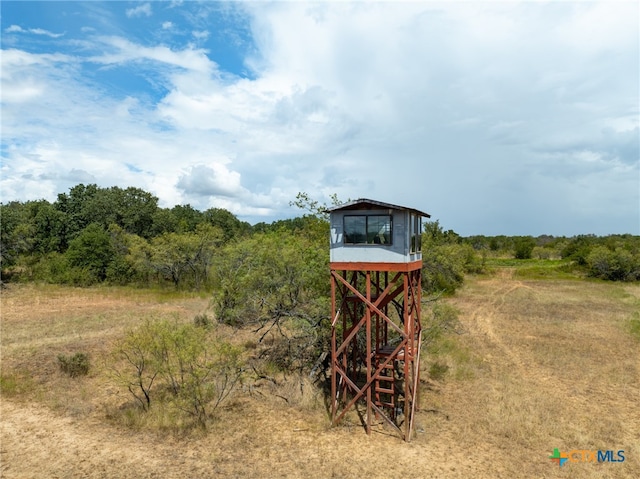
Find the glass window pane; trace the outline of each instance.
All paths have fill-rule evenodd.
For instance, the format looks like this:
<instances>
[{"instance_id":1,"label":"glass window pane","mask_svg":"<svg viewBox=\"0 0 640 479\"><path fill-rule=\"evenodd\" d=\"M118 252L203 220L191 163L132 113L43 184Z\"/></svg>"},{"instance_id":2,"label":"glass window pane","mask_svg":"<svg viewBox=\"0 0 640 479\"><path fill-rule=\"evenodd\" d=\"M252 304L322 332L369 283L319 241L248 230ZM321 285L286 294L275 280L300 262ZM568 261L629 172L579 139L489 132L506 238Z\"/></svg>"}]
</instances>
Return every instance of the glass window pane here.
<instances>
[{"instance_id":1,"label":"glass window pane","mask_svg":"<svg viewBox=\"0 0 640 479\"><path fill-rule=\"evenodd\" d=\"M388 215L373 215L367 217L367 244L391 244L391 217Z\"/></svg>"},{"instance_id":2,"label":"glass window pane","mask_svg":"<svg viewBox=\"0 0 640 479\"><path fill-rule=\"evenodd\" d=\"M344 233L345 243L356 244L361 244L366 242L366 216L344 216Z\"/></svg>"},{"instance_id":3,"label":"glass window pane","mask_svg":"<svg viewBox=\"0 0 640 479\"><path fill-rule=\"evenodd\" d=\"M409 219L410 233L410 252L415 254L417 246L416 241L416 216L415 214L411 214Z\"/></svg>"}]
</instances>

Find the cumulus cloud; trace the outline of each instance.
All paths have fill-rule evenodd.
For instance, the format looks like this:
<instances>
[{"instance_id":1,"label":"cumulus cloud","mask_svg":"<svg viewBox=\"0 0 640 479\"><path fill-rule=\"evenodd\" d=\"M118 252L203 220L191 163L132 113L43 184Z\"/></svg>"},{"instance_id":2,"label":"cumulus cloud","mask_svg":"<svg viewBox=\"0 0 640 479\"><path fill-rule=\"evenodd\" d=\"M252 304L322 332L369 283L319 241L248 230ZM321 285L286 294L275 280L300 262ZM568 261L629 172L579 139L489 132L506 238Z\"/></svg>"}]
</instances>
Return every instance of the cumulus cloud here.
<instances>
[{"instance_id":1,"label":"cumulus cloud","mask_svg":"<svg viewBox=\"0 0 640 479\"><path fill-rule=\"evenodd\" d=\"M220 71L215 51L173 44L144 44L122 35L91 37L87 55L31 54L18 50L3 50L3 137L9 147L3 166L3 196L19 195L20 188L60 192L76 178L95 178L106 186L133 185L153 191L167 207L186 202L201 208L222 207L253 221L296 214L287 205L299 190L325 201L334 192L341 198L369 197L423 209L462 234L550 234L605 233L625 229L638 234L639 177L638 44L637 5L600 3L401 3L247 3L240 7L247 16L255 47L245 60L251 79ZM82 75L83 66L106 69L117 68L133 76L144 70L165 88L152 103L131 94L114 96L93 86ZM175 28L210 41L200 19L188 28ZM151 15L151 5L146 3L135 8L131 15ZM593 212L608 210L607 216L594 225ZM53 167L69 174L43 177ZM166 21L161 27L172 31L176 24Z\"/></svg>"},{"instance_id":2,"label":"cumulus cloud","mask_svg":"<svg viewBox=\"0 0 640 479\"><path fill-rule=\"evenodd\" d=\"M209 166L203 165L195 165L190 168L188 173L183 174L177 182L177 187L192 195L203 196L215 196L236 197L243 193L240 180L240 174L236 172L230 171L222 164L218 163L214 163Z\"/></svg>"}]
</instances>

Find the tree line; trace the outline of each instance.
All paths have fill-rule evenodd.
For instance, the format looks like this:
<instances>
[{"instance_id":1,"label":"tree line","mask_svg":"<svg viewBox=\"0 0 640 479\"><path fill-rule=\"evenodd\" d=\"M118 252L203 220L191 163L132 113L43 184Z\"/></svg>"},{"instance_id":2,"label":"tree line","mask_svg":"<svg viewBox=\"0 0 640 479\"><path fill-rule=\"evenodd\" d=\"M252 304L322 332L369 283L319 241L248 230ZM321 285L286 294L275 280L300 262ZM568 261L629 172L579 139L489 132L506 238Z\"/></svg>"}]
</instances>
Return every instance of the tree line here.
<instances>
[{"instance_id":1,"label":"tree line","mask_svg":"<svg viewBox=\"0 0 640 479\"><path fill-rule=\"evenodd\" d=\"M78 184L52 202L41 200L0 204L0 259L3 281L38 281L85 286L100 283L147 286L159 285L216 291L221 304L249 303L238 298L243 287L255 288L254 279L242 279L242 268L248 268L255 275L266 275L257 282L266 288L269 281L287 284L292 288L289 300L294 301L297 284L296 273L302 278L315 278L318 287L325 288L328 283L323 276L328 268L328 224L321 205L302 193L291 203L306 211L302 217L254 225L241 221L226 209L214 208L200 211L187 204L166 208L159 207L157 197L139 188L99 187L94 184ZM478 236L462 237L452 230L445 230L437 220L425 223L423 234L424 285L426 290L452 292L462 284L465 274L483 272L486 256L508 256L519 259L563 259L571 261L587 275L609 280L635 281L640 279L640 236L629 235L557 237L549 236ZM309 260L305 270L297 270L294 266L300 258ZM318 256L309 261L310 252L316 252ZM224 313L232 316L233 306Z\"/></svg>"},{"instance_id":2,"label":"tree line","mask_svg":"<svg viewBox=\"0 0 640 479\"><path fill-rule=\"evenodd\" d=\"M250 233L252 226L239 220L227 210L212 208L202 212L189 205L179 205L172 208L159 208L157 197L138 188L101 188L94 184L88 185L80 184L59 195L54 203L44 200L22 202L14 201L0 205L1 224L0 255L4 279L32 280L84 285L106 282L117 284L149 284L167 282L179 286L204 287L208 278L209 264L214 250L227 243Z\"/></svg>"}]
</instances>

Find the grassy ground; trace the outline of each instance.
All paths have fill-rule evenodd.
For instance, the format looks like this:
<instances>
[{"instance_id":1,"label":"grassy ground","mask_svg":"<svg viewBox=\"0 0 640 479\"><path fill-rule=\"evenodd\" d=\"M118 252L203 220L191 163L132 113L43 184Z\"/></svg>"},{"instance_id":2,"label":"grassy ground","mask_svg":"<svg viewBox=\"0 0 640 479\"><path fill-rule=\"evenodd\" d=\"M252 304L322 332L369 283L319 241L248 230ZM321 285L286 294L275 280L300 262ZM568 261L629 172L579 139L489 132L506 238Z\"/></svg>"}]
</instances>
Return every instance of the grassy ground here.
<instances>
[{"instance_id":1,"label":"grassy ground","mask_svg":"<svg viewBox=\"0 0 640 479\"><path fill-rule=\"evenodd\" d=\"M179 435L162 426L161 410L153 424L126 423L118 412L131 399L109 379L109 356L114 343L126 330L147 319L168 318L186 322L208 309L207 297L123 289L77 289L47 286L12 286L2 292L0 471L5 478L102 477L430 477L527 478L531 477L640 478L640 339L638 335L640 285L588 281L562 270L560 262L494 264L490 275L469 278L460 292L445 301L459 310L460 327L439 339L423 359L424 380L416 436L408 445L379 425L369 437L356 422L330 429L323 396L308 384L283 383L276 392L268 381L245 385L227 405L209 431ZM568 463L560 467L549 459L555 447L566 453L575 450L624 450L624 463ZM57 355L88 352L92 367L87 377L70 378L59 371ZM252 343L249 330L235 333L240 344Z\"/></svg>"}]
</instances>

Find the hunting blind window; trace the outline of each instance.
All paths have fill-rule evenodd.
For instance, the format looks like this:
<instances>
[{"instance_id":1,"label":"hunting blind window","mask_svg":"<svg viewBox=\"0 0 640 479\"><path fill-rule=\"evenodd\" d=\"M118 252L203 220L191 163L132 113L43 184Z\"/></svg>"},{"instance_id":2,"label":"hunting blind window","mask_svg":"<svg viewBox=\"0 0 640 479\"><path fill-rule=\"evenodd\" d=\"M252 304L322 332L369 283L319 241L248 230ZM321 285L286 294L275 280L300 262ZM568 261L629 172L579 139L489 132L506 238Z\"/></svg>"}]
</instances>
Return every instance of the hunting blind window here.
<instances>
[{"instance_id":1,"label":"hunting blind window","mask_svg":"<svg viewBox=\"0 0 640 479\"><path fill-rule=\"evenodd\" d=\"M391 245L392 239L392 215L350 215L344 217L344 242L347 244L374 244Z\"/></svg>"},{"instance_id":2,"label":"hunting blind window","mask_svg":"<svg viewBox=\"0 0 640 479\"><path fill-rule=\"evenodd\" d=\"M421 252L421 216L414 214L410 214L410 225L411 247L411 253Z\"/></svg>"}]
</instances>

